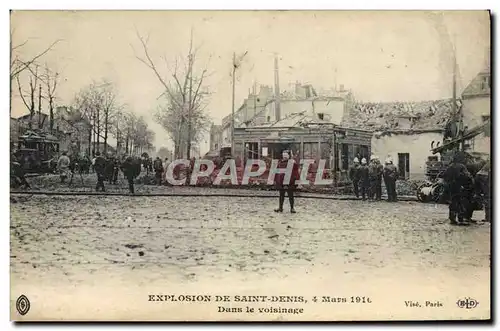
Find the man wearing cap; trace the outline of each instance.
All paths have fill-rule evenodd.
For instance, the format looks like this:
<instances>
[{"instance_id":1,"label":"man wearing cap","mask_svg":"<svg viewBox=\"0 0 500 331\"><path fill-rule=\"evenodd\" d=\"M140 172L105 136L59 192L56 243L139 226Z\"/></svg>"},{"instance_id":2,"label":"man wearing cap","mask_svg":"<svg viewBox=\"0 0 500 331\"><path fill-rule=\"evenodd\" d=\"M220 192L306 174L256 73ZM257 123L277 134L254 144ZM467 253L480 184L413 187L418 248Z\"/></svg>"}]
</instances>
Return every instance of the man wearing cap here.
<instances>
[{"instance_id":1,"label":"man wearing cap","mask_svg":"<svg viewBox=\"0 0 500 331\"><path fill-rule=\"evenodd\" d=\"M359 164L359 160L356 156L353 162L354 162L353 166L351 168L349 173L349 177L351 180L353 184L354 193L357 199L358 197L359 199L359 178L360 180L359 173L360 166Z\"/></svg>"},{"instance_id":2,"label":"man wearing cap","mask_svg":"<svg viewBox=\"0 0 500 331\"><path fill-rule=\"evenodd\" d=\"M387 158L385 162L385 166L383 170L383 176L387 192L388 197L387 201L392 202L396 202L397 200L396 186L397 174L397 168L394 166L391 158Z\"/></svg>"},{"instance_id":3,"label":"man wearing cap","mask_svg":"<svg viewBox=\"0 0 500 331\"><path fill-rule=\"evenodd\" d=\"M369 180L369 167L368 167L366 158L362 158L361 163L361 165L359 169L359 185L361 190L362 200L366 200L366 195L369 194L370 181Z\"/></svg>"}]
</instances>

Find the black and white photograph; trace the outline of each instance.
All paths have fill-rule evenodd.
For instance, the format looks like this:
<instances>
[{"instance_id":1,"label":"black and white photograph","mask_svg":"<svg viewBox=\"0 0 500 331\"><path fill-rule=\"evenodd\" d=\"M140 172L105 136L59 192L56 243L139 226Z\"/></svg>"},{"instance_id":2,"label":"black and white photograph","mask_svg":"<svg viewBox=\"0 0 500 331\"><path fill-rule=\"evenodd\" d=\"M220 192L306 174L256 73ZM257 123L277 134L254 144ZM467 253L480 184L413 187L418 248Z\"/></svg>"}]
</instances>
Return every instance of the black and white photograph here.
<instances>
[{"instance_id":1,"label":"black and white photograph","mask_svg":"<svg viewBox=\"0 0 500 331\"><path fill-rule=\"evenodd\" d=\"M282 321L458 321L491 319L492 196L491 191L491 12L486 10L437 11L433 10L239 10L11 10L10 15L10 268L10 321Z\"/></svg>"}]
</instances>

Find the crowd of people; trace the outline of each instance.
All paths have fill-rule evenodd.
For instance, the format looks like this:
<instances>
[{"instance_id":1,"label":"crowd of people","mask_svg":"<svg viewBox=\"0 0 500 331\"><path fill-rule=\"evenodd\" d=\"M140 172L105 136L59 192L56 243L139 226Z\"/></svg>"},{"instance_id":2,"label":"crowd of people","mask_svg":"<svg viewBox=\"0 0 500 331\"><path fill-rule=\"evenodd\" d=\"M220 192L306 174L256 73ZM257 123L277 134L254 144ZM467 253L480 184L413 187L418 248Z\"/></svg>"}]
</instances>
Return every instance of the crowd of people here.
<instances>
[{"instance_id":1,"label":"crowd of people","mask_svg":"<svg viewBox=\"0 0 500 331\"><path fill-rule=\"evenodd\" d=\"M449 205L449 219L451 224L464 225L472 222L473 211L484 208L486 222L491 222L491 196L490 191L491 177L490 160L472 162L467 153L457 151L443 175L444 187L444 195ZM105 181L111 185L117 184L120 170L128 183L129 193L134 194L134 181L140 174L143 167L148 172L154 172L156 185L161 185L167 182L166 173L170 163L169 159L162 160L157 156L154 161L148 156L139 157L123 155L122 157L110 154L103 156L97 151L91 161L87 156L79 157L70 157L64 151L57 161L57 168L62 184L70 178L70 184L75 174L80 174L94 172L97 178L95 190L105 192ZM364 200L380 201L382 197L382 182L384 182L387 193L387 201L392 202L398 201L396 186L398 178L398 170L390 157L386 159L383 165L377 155L371 155L369 162L364 158L355 157L349 175L355 196ZM295 204L294 193L297 187L296 182L300 177L299 164L295 162L289 184L284 182L284 174L276 174L275 185L279 193L279 203L276 212L282 212L286 194L288 195L291 213L295 213ZM22 167L14 154L11 157L11 186L16 187L22 187L29 189L30 185L27 181ZM286 168L291 157L289 151L283 151L282 156L278 163L278 168ZM188 170L192 170L196 161L192 159Z\"/></svg>"},{"instance_id":2,"label":"crowd of people","mask_svg":"<svg viewBox=\"0 0 500 331\"><path fill-rule=\"evenodd\" d=\"M398 171L390 157L385 160L385 166L381 164L379 157L372 155L368 165L366 158L362 158L360 163L359 158L355 157L353 161L354 164L349 171L349 177L353 184L354 195L358 198L361 196L363 200L369 199L378 201L382 199L382 181L384 181L388 197L388 201L393 202L397 202L396 181L398 177Z\"/></svg>"}]
</instances>

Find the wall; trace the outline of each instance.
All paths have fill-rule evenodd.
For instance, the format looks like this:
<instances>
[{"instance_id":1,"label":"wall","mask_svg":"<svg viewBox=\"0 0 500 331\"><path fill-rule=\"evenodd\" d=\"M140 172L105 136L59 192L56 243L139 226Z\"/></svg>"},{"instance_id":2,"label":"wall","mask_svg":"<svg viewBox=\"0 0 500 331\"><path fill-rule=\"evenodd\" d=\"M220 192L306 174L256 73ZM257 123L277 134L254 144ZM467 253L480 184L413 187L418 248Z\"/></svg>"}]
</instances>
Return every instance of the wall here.
<instances>
[{"instance_id":1,"label":"wall","mask_svg":"<svg viewBox=\"0 0 500 331\"><path fill-rule=\"evenodd\" d=\"M281 120L291 114L305 111L319 113L324 113L324 119L332 123L340 125L344 114L345 101L341 99L332 99L328 100L285 100L281 101ZM266 107L266 117L270 116L270 122L276 121L275 112L275 103L273 102Z\"/></svg>"},{"instance_id":2,"label":"wall","mask_svg":"<svg viewBox=\"0 0 500 331\"><path fill-rule=\"evenodd\" d=\"M401 134L396 134L388 135L378 138L374 135L371 140L371 152L380 158L383 163L389 154L392 158L394 163L398 167L398 153L410 153L410 179L416 180L421 179L425 179L425 166L428 156L432 156L432 152L430 152L432 141L442 142L443 138L443 133L428 132L430 133L411 134L413 135Z\"/></svg>"},{"instance_id":3,"label":"wall","mask_svg":"<svg viewBox=\"0 0 500 331\"><path fill-rule=\"evenodd\" d=\"M463 100L463 113L464 125L471 129L483 123L482 116L490 116L491 114L490 96L478 96L476 97L468 97ZM490 137L483 133L475 137L473 143L473 151L478 152L490 154L491 150L490 143Z\"/></svg>"}]
</instances>

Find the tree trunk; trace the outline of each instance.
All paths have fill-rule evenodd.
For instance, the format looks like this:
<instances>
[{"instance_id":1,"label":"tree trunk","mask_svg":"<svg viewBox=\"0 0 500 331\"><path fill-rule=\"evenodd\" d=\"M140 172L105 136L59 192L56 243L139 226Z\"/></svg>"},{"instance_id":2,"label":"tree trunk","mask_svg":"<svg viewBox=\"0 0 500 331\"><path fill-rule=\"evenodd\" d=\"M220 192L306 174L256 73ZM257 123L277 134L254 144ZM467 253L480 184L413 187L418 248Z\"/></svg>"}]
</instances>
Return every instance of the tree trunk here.
<instances>
[{"instance_id":1,"label":"tree trunk","mask_svg":"<svg viewBox=\"0 0 500 331\"><path fill-rule=\"evenodd\" d=\"M100 111L98 107L97 112L97 135L96 133L97 139L97 152L100 152Z\"/></svg>"},{"instance_id":2,"label":"tree trunk","mask_svg":"<svg viewBox=\"0 0 500 331\"><path fill-rule=\"evenodd\" d=\"M31 101L30 107L31 105L30 111L30 115L29 128L32 129L32 124L33 118L35 114L35 105L34 96L35 92L33 87L31 83L30 85L31 89L30 101Z\"/></svg>"},{"instance_id":3,"label":"tree trunk","mask_svg":"<svg viewBox=\"0 0 500 331\"><path fill-rule=\"evenodd\" d=\"M104 139L104 154L108 153L107 152L107 148L108 130L108 117L109 111L106 111L105 116Z\"/></svg>"},{"instance_id":4,"label":"tree trunk","mask_svg":"<svg viewBox=\"0 0 500 331\"><path fill-rule=\"evenodd\" d=\"M126 143L125 148L126 149L125 152L128 156L129 152L129 133L127 132L126 140L125 145Z\"/></svg>"},{"instance_id":5,"label":"tree trunk","mask_svg":"<svg viewBox=\"0 0 500 331\"><path fill-rule=\"evenodd\" d=\"M92 154L94 155L96 151L96 136L95 123L96 125L95 109L92 114L92 124L91 128L92 132L92 137L93 141L92 144Z\"/></svg>"},{"instance_id":6,"label":"tree trunk","mask_svg":"<svg viewBox=\"0 0 500 331\"><path fill-rule=\"evenodd\" d=\"M53 131L54 120L53 103L53 97L51 96L49 96L49 127L51 134Z\"/></svg>"},{"instance_id":7,"label":"tree trunk","mask_svg":"<svg viewBox=\"0 0 500 331\"><path fill-rule=\"evenodd\" d=\"M88 156L91 157L92 157L91 151L92 139L92 128L90 127L88 134L88 143L89 141L88 148Z\"/></svg>"}]
</instances>

